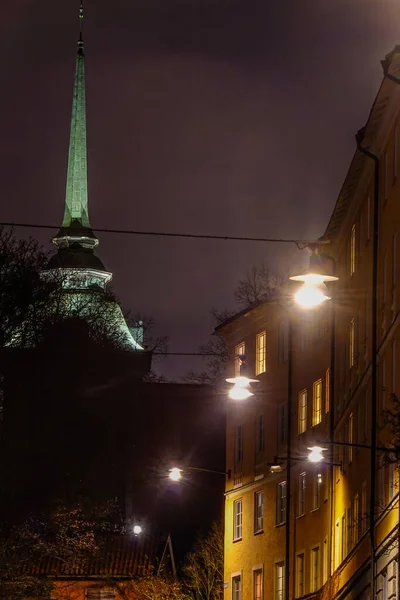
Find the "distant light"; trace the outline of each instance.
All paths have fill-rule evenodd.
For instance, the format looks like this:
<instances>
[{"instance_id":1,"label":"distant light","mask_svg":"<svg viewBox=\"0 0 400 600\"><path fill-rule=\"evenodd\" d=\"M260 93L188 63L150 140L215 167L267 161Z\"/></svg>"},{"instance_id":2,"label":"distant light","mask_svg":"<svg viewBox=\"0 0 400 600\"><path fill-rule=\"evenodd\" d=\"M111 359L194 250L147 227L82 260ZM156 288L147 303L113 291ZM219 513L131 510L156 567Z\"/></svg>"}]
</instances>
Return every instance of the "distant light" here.
<instances>
[{"instance_id":1,"label":"distant light","mask_svg":"<svg viewBox=\"0 0 400 600\"><path fill-rule=\"evenodd\" d=\"M318 484L321 484L322 482L322 474L320 473L319 472L317 476Z\"/></svg>"},{"instance_id":2,"label":"distant light","mask_svg":"<svg viewBox=\"0 0 400 600\"><path fill-rule=\"evenodd\" d=\"M134 525L133 528L133 532L135 535L139 535L142 531L142 527L139 525Z\"/></svg>"},{"instance_id":3,"label":"distant light","mask_svg":"<svg viewBox=\"0 0 400 600\"><path fill-rule=\"evenodd\" d=\"M321 304L325 301L331 299L326 293L327 289L324 283L317 284L317 286L311 283L305 283L300 289L294 296L295 300L301 307L306 309L315 307Z\"/></svg>"},{"instance_id":4,"label":"distant light","mask_svg":"<svg viewBox=\"0 0 400 600\"><path fill-rule=\"evenodd\" d=\"M282 469L281 465L276 463L277 464L274 464L270 465L270 473L272 474L277 473L281 473Z\"/></svg>"},{"instance_id":5,"label":"distant light","mask_svg":"<svg viewBox=\"0 0 400 600\"><path fill-rule=\"evenodd\" d=\"M321 447L315 446L314 447L310 447L307 449L311 451L310 452L308 456L308 460L311 462L318 463L324 460L324 456L322 453L327 450L326 449Z\"/></svg>"},{"instance_id":6,"label":"distant light","mask_svg":"<svg viewBox=\"0 0 400 600\"><path fill-rule=\"evenodd\" d=\"M180 469L176 467L169 469L169 477L171 480L176 482L181 480L182 476L182 469Z\"/></svg>"}]
</instances>

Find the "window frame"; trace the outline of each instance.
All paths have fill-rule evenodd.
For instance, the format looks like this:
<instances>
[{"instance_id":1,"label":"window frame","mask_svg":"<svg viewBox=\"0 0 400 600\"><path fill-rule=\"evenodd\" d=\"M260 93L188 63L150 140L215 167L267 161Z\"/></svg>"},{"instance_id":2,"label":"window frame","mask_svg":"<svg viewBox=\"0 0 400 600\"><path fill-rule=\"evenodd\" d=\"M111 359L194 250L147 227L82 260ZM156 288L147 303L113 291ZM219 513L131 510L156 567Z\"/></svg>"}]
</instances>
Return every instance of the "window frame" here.
<instances>
[{"instance_id":1,"label":"window frame","mask_svg":"<svg viewBox=\"0 0 400 600\"><path fill-rule=\"evenodd\" d=\"M263 530L264 502L264 490L259 490L254 493L254 534L263 533L264 529ZM261 498L261 504L257 501ZM260 510L261 516L259 513Z\"/></svg>"},{"instance_id":2,"label":"window frame","mask_svg":"<svg viewBox=\"0 0 400 600\"><path fill-rule=\"evenodd\" d=\"M280 526L286 523L286 513L287 491L287 480L278 482L276 492L276 526Z\"/></svg>"},{"instance_id":3,"label":"window frame","mask_svg":"<svg viewBox=\"0 0 400 600\"><path fill-rule=\"evenodd\" d=\"M298 517L305 515L306 509L306 472L304 471L299 474L298 489Z\"/></svg>"},{"instance_id":4,"label":"window frame","mask_svg":"<svg viewBox=\"0 0 400 600\"><path fill-rule=\"evenodd\" d=\"M240 498L233 501L233 541L236 542L242 540L243 514L243 502L242 498Z\"/></svg>"},{"instance_id":5,"label":"window frame","mask_svg":"<svg viewBox=\"0 0 400 600\"><path fill-rule=\"evenodd\" d=\"M314 382L313 383L313 397L312 418L312 426L314 427L322 422L322 378L321 378ZM319 392L318 394L317 389Z\"/></svg>"},{"instance_id":6,"label":"window frame","mask_svg":"<svg viewBox=\"0 0 400 600\"><path fill-rule=\"evenodd\" d=\"M350 276L351 276L355 273L356 265L356 225L357 224L353 223L350 234Z\"/></svg>"},{"instance_id":7,"label":"window frame","mask_svg":"<svg viewBox=\"0 0 400 600\"><path fill-rule=\"evenodd\" d=\"M314 593L318 591L320 587L320 583L321 579L320 577L321 565L320 554L321 556L320 548L320 544L313 546L310 550L310 593ZM317 561L315 563L315 557L317 557Z\"/></svg>"},{"instance_id":8,"label":"window frame","mask_svg":"<svg viewBox=\"0 0 400 600\"><path fill-rule=\"evenodd\" d=\"M285 588L286 584L285 577L285 561L276 561L274 565L274 596L275 600L284 600L285 594ZM282 583L281 584L278 590L278 582Z\"/></svg>"},{"instance_id":9,"label":"window frame","mask_svg":"<svg viewBox=\"0 0 400 600\"><path fill-rule=\"evenodd\" d=\"M295 590L296 598L302 598L305 594L305 551L301 551L296 553L296 562L295 579L296 577L295 586ZM301 563L302 568L300 571L299 567ZM301 573L302 577L301 578L301 582L299 575Z\"/></svg>"},{"instance_id":10,"label":"window frame","mask_svg":"<svg viewBox=\"0 0 400 600\"><path fill-rule=\"evenodd\" d=\"M263 574L264 576L264 570L262 565L258 565L258 566L253 567L252 571L253 575L253 600L263 600L264 596L264 579ZM260 593L258 596L256 587L257 583L256 580L257 576L260 576Z\"/></svg>"},{"instance_id":11,"label":"window frame","mask_svg":"<svg viewBox=\"0 0 400 600\"><path fill-rule=\"evenodd\" d=\"M242 600L242 574L243 573L239 572L237 573L233 573L231 576L231 592L232 590L231 596L232 600ZM239 586L237 590L235 588L235 583L238 582Z\"/></svg>"},{"instance_id":12,"label":"window frame","mask_svg":"<svg viewBox=\"0 0 400 600\"><path fill-rule=\"evenodd\" d=\"M307 431L307 420L308 422L307 415L308 407L307 388L305 388L298 393L298 434L301 435ZM305 400L303 403L303 399Z\"/></svg>"},{"instance_id":13,"label":"window frame","mask_svg":"<svg viewBox=\"0 0 400 600\"><path fill-rule=\"evenodd\" d=\"M267 371L267 334L266 329L256 334L256 352L255 371L255 375L258 376Z\"/></svg>"},{"instance_id":14,"label":"window frame","mask_svg":"<svg viewBox=\"0 0 400 600\"><path fill-rule=\"evenodd\" d=\"M246 345L244 340L236 345L235 346L235 350L234 357L235 355L234 370L234 376L236 377L240 376L240 372L241 362L239 357L245 355L246 349Z\"/></svg>"}]
</instances>

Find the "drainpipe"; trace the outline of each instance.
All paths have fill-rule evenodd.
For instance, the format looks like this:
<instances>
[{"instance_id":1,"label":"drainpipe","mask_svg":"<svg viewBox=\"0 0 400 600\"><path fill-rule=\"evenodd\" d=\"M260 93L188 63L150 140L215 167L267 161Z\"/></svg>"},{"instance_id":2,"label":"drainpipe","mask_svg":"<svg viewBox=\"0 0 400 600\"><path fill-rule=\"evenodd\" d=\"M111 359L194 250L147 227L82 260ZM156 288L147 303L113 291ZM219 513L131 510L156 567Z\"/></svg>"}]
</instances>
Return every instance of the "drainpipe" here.
<instances>
[{"instance_id":1,"label":"drainpipe","mask_svg":"<svg viewBox=\"0 0 400 600\"><path fill-rule=\"evenodd\" d=\"M293 329L292 316L289 309L288 320L288 387L287 391L288 395L287 410L287 472L286 495L286 509L285 520L286 520L285 531L285 600L290 600L290 563L291 549L290 544L291 522L290 523L291 515L291 447L292 425L292 376L293 354Z\"/></svg>"},{"instance_id":2,"label":"drainpipe","mask_svg":"<svg viewBox=\"0 0 400 600\"><path fill-rule=\"evenodd\" d=\"M331 322L330 359L329 399L330 420L329 427L329 438L333 443L334 439L335 411L334 413L335 401L334 397L335 391L335 347L336 333L335 331L336 299L332 298L330 307L331 313ZM334 525L334 480L335 468L333 464L330 467L330 517L329 538L328 542L330 547L329 553L328 578L333 575L335 569L334 560L334 537L333 533Z\"/></svg>"},{"instance_id":3,"label":"drainpipe","mask_svg":"<svg viewBox=\"0 0 400 600\"><path fill-rule=\"evenodd\" d=\"M371 557L371 599L375 598L375 499L376 477L376 440L377 428L376 424L377 412L377 296L378 274L378 234L379 200L380 184L379 180L380 170L380 164L379 157L374 154L369 150L362 146L365 130L365 126L356 135L357 147L358 151L374 161L374 182L373 227L373 260L372 283L372 378L371 425L371 461L370 465L371 469L370 474L370 531Z\"/></svg>"}]
</instances>

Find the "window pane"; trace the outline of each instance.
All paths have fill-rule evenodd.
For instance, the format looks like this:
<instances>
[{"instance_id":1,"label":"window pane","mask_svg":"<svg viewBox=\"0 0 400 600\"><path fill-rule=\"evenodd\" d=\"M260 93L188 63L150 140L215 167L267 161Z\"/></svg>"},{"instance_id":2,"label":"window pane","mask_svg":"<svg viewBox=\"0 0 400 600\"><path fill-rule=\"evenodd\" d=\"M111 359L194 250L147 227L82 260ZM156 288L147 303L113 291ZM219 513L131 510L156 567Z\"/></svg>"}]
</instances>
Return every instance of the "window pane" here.
<instances>
[{"instance_id":1,"label":"window pane","mask_svg":"<svg viewBox=\"0 0 400 600\"><path fill-rule=\"evenodd\" d=\"M241 539L242 535L242 501L241 499L234 501L234 521L233 528L234 526L233 539L237 540Z\"/></svg>"},{"instance_id":2,"label":"window pane","mask_svg":"<svg viewBox=\"0 0 400 600\"><path fill-rule=\"evenodd\" d=\"M266 371L266 330L256 335L256 357L255 374L258 375Z\"/></svg>"},{"instance_id":3,"label":"window pane","mask_svg":"<svg viewBox=\"0 0 400 600\"><path fill-rule=\"evenodd\" d=\"M264 493L261 491L255 493L254 511L254 532L257 533L263 531L263 515L264 497Z\"/></svg>"},{"instance_id":4,"label":"window pane","mask_svg":"<svg viewBox=\"0 0 400 600\"><path fill-rule=\"evenodd\" d=\"M241 342L241 343L235 346L235 377L241 376L240 375L240 368L241 362L240 358L237 358L237 357L245 355L245 342Z\"/></svg>"},{"instance_id":5,"label":"window pane","mask_svg":"<svg viewBox=\"0 0 400 600\"><path fill-rule=\"evenodd\" d=\"M254 582L254 600L262 600L263 596L263 574L262 569L258 569L253 572Z\"/></svg>"}]
</instances>

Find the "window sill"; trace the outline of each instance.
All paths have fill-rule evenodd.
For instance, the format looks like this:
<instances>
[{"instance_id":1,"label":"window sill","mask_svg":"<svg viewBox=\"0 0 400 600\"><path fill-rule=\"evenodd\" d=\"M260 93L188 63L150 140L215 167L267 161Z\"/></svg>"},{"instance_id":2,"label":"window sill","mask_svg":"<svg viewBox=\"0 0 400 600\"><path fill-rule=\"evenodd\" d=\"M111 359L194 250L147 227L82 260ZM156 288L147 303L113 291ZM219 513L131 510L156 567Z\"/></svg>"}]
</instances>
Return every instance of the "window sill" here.
<instances>
[{"instance_id":1,"label":"window sill","mask_svg":"<svg viewBox=\"0 0 400 600\"><path fill-rule=\"evenodd\" d=\"M257 536L264 533L264 530L262 529L258 531L256 531L254 532L254 536Z\"/></svg>"},{"instance_id":2,"label":"window sill","mask_svg":"<svg viewBox=\"0 0 400 600\"><path fill-rule=\"evenodd\" d=\"M285 526L286 522L285 521L281 523L278 523L274 526L278 528L284 526Z\"/></svg>"},{"instance_id":3,"label":"window sill","mask_svg":"<svg viewBox=\"0 0 400 600\"><path fill-rule=\"evenodd\" d=\"M233 543L241 542L242 541L242 537L235 539L233 539Z\"/></svg>"},{"instance_id":4,"label":"window sill","mask_svg":"<svg viewBox=\"0 0 400 600\"><path fill-rule=\"evenodd\" d=\"M317 507L313 508L310 512L311 513L313 513L321 509L319 508L321 507Z\"/></svg>"},{"instance_id":5,"label":"window sill","mask_svg":"<svg viewBox=\"0 0 400 600\"><path fill-rule=\"evenodd\" d=\"M296 519L300 519L304 517L305 517L305 513L301 513L303 514L296 516Z\"/></svg>"}]
</instances>

